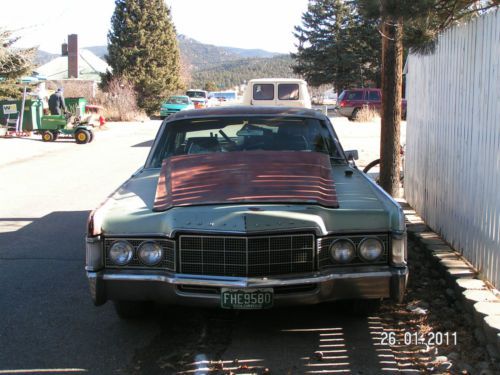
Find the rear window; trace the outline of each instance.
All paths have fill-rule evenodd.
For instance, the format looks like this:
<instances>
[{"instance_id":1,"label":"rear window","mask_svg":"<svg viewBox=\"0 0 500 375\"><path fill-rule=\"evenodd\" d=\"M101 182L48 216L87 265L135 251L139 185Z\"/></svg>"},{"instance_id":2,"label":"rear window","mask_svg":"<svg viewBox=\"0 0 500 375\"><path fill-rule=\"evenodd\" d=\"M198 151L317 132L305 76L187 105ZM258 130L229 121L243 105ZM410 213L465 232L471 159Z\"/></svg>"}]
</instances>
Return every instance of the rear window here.
<instances>
[{"instance_id":1,"label":"rear window","mask_svg":"<svg viewBox=\"0 0 500 375\"><path fill-rule=\"evenodd\" d=\"M283 100L298 100L299 98L299 85L297 84L279 84L278 87L278 99Z\"/></svg>"},{"instance_id":2,"label":"rear window","mask_svg":"<svg viewBox=\"0 0 500 375\"><path fill-rule=\"evenodd\" d=\"M204 91L187 91L186 94L188 97L193 98L207 98L207 93Z\"/></svg>"},{"instance_id":3,"label":"rear window","mask_svg":"<svg viewBox=\"0 0 500 375\"><path fill-rule=\"evenodd\" d=\"M253 89L253 99L256 100L273 100L274 98L274 84L254 84Z\"/></svg>"}]
</instances>

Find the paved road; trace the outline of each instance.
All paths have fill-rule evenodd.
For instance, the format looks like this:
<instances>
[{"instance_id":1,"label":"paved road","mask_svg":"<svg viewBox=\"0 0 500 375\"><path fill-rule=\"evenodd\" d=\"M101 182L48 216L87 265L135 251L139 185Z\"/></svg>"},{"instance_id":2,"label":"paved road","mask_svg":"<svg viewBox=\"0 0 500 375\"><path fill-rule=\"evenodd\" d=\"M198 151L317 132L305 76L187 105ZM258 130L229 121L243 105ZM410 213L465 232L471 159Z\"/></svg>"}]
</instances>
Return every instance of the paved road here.
<instances>
[{"instance_id":1,"label":"paved road","mask_svg":"<svg viewBox=\"0 0 500 375\"><path fill-rule=\"evenodd\" d=\"M77 145L70 141L45 144L37 140L0 140L0 374L19 373L164 374L176 373L181 368L191 373L203 374L205 368L222 366L209 361L222 358L224 367L240 368L242 372L253 373L244 367L270 368L272 374L329 373L375 374L390 373L396 366L392 352L377 343L383 325L378 317L362 318L353 316L339 304L256 312L232 312L160 307L153 308L148 318L127 323L118 319L110 303L96 309L91 302L84 272L84 231L88 213L143 163L159 123L153 121L148 123L118 126L98 133L94 142L87 145ZM1 156L8 149L11 154L8 162L2 162ZM315 358L315 351L323 352L323 361ZM12 157L13 152L31 157Z\"/></svg>"}]
</instances>

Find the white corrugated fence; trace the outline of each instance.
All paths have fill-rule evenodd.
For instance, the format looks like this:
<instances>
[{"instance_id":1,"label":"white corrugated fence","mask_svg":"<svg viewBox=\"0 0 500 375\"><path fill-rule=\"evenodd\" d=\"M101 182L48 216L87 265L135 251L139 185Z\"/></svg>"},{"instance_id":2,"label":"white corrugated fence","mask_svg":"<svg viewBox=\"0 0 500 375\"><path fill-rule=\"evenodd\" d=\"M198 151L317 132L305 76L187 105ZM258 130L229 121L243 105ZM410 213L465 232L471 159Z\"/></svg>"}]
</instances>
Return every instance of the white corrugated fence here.
<instances>
[{"instance_id":1,"label":"white corrugated fence","mask_svg":"<svg viewBox=\"0 0 500 375\"><path fill-rule=\"evenodd\" d=\"M498 9L473 20L467 24L450 29L441 36L434 54L427 56L410 55L407 67L407 97L408 103L405 178L405 193L408 201L424 219L428 225L458 250L479 269L482 275L500 287L500 12Z\"/></svg>"}]
</instances>

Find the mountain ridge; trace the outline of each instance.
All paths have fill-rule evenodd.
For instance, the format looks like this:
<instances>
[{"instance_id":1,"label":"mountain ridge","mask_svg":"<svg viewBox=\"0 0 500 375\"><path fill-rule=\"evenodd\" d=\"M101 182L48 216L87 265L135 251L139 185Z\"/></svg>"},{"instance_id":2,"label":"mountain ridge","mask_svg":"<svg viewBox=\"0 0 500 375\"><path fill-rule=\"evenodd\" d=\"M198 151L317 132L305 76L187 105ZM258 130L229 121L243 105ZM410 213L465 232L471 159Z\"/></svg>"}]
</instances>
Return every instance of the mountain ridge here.
<instances>
[{"instance_id":1,"label":"mountain ridge","mask_svg":"<svg viewBox=\"0 0 500 375\"><path fill-rule=\"evenodd\" d=\"M291 68L292 62L290 55L258 49L247 49L236 47L227 47L205 44L184 35L178 35L178 42L182 60L191 74L191 84L197 87L202 87L208 82L214 82L222 89L232 88L252 78L276 76L291 77L295 76ZM38 67L60 55L39 50L35 60ZM80 49L86 49L103 59L107 53L107 46L89 46Z\"/></svg>"}]
</instances>

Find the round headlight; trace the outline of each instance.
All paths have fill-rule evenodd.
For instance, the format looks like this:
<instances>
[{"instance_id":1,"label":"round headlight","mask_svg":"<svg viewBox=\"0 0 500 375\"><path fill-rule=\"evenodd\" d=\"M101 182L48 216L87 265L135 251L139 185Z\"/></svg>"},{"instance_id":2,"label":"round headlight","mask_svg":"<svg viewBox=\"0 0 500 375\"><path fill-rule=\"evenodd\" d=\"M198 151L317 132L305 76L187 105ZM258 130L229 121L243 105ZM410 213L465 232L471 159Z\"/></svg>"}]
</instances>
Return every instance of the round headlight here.
<instances>
[{"instance_id":1,"label":"round headlight","mask_svg":"<svg viewBox=\"0 0 500 375\"><path fill-rule=\"evenodd\" d=\"M349 240L345 239L340 239L335 241L331 244L329 249L331 258L335 261L341 263L346 263L351 262L355 255L355 247L353 243Z\"/></svg>"},{"instance_id":2,"label":"round headlight","mask_svg":"<svg viewBox=\"0 0 500 375\"><path fill-rule=\"evenodd\" d=\"M365 238L359 245L359 255L365 260L369 261L373 261L379 258L383 251L383 245L378 239L372 238Z\"/></svg>"},{"instance_id":3,"label":"round headlight","mask_svg":"<svg viewBox=\"0 0 500 375\"><path fill-rule=\"evenodd\" d=\"M118 241L114 242L109 250L108 254L111 261L115 264L121 266L128 264L131 260L133 256L134 247L128 242L123 240Z\"/></svg>"},{"instance_id":4,"label":"round headlight","mask_svg":"<svg viewBox=\"0 0 500 375\"><path fill-rule=\"evenodd\" d=\"M153 266L157 264L162 260L163 254L163 250L161 246L155 242L151 241L148 241L141 244L138 249L138 257L142 263L148 266Z\"/></svg>"}]
</instances>

